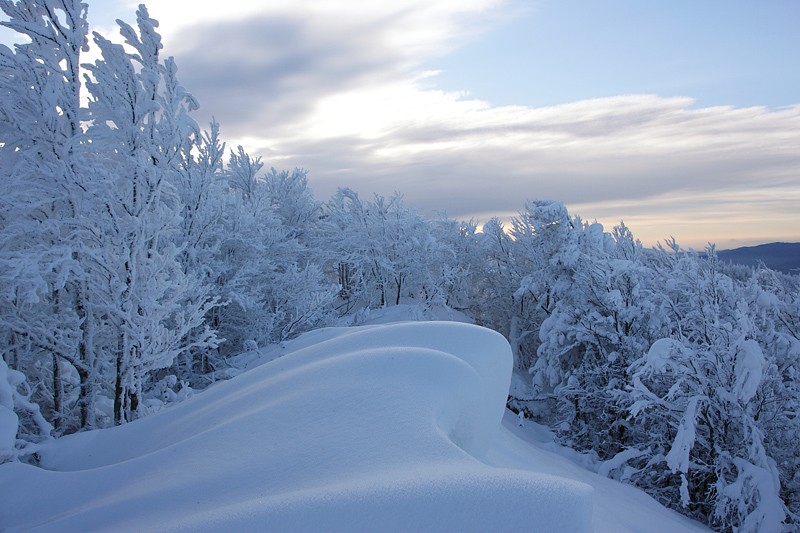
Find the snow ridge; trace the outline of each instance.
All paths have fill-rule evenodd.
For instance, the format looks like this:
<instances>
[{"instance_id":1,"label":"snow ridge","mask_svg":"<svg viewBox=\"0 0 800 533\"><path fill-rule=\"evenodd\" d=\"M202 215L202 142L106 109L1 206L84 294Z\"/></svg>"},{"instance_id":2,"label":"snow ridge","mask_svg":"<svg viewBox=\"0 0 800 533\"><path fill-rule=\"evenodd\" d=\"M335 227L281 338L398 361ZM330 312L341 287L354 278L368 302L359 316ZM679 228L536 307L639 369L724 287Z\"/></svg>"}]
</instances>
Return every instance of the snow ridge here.
<instances>
[{"instance_id":1,"label":"snow ridge","mask_svg":"<svg viewBox=\"0 0 800 533\"><path fill-rule=\"evenodd\" d=\"M42 455L49 471L15 463L0 466L0 491L7 497L0 506L0 522L12 528L54 530L242 529L305 530L443 529L465 531L487 530L500 524L511 530L589 531L592 506L591 488L583 483L533 472L492 467L480 461L499 432L511 371L512 357L508 344L498 333L461 323L401 323L329 331L321 341L217 385L165 411L123 426L68 436L53 443Z\"/></svg>"}]
</instances>

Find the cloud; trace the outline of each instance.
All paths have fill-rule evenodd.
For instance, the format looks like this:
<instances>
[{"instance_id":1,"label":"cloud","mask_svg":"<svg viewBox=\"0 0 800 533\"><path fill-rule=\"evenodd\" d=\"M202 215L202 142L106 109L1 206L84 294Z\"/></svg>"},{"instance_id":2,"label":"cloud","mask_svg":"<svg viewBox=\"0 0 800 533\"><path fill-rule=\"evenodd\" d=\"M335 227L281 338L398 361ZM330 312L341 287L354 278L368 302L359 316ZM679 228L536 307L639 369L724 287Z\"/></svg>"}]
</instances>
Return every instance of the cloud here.
<instances>
[{"instance_id":1,"label":"cloud","mask_svg":"<svg viewBox=\"0 0 800 533\"><path fill-rule=\"evenodd\" d=\"M181 80L200 100L209 111L226 119L229 135L240 136L289 128L303 120L313 111L318 99L327 94L377 82L383 73L382 62L398 63L396 54L371 45L368 34L348 39L335 32L319 33L306 21L290 17L276 18L251 18L245 22L226 22L199 26L184 30L175 37L187 50L178 55Z\"/></svg>"},{"instance_id":2,"label":"cloud","mask_svg":"<svg viewBox=\"0 0 800 533\"><path fill-rule=\"evenodd\" d=\"M528 197L560 199L585 217L614 222L624 218L638 236L650 242L675 232L693 246L729 236L779 234L787 240L800 240L800 223L794 191L800 190L800 105L784 108L697 107L694 98L636 94L579 101L551 107L495 106L470 97L467 92L444 92L436 87L436 73L420 70L477 31L483 18L490 19L510 4L491 0L333 3L302 1L271 2L267 8L255 1L229 0L225 12L208 12L185 0L151 1L151 15L161 18L167 52L176 55L182 82L201 101L200 121L216 116L230 145L240 143L273 166L306 168L317 196L324 199L341 186L350 186L363 194L404 192L407 204L429 214L440 209L457 218L511 216Z\"/></svg>"},{"instance_id":3,"label":"cloud","mask_svg":"<svg viewBox=\"0 0 800 533\"><path fill-rule=\"evenodd\" d=\"M373 87L408 76L422 60L440 53L474 30L474 16L488 14L499 3L495 0L374 2L370 1L324 2L296 0L264 3L247 0L228 0L225 10L212 9L184 0L157 0L150 4L151 15L160 19L167 53L176 55L182 81L200 100L204 107L201 118L226 117L228 135L243 136L262 130L264 136L284 125L291 131L312 112L320 99L347 91Z\"/></svg>"},{"instance_id":4,"label":"cloud","mask_svg":"<svg viewBox=\"0 0 800 533\"><path fill-rule=\"evenodd\" d=\"M410 85L392 95L388 90L381 94L357 91L335 100L328 109L323 101L313 118L301 129L307 136L289 135L283 143L286 153L305 154L304 146L313 146L310 155L323 154L333 168L364 168L366 176L352 176L359 181L387 181L412 185L432 179L430 175L404 175L407 167L449 169L448 179L457 181L459 190L485 187L484 177L492 180L496 197L520 197L521 193L551 195L559 193L567 201L584 202L593 199L649 197L674 190L719 189L753 185L765 186L797 180L798 154L794 148L800 141L800 106L782 110L719 108L694 109L691 99L636 95L580 102L551 108L494 108L482 103ZM336 149L331 154L324 150L325 141ZM358 115L356 105L368 112Z\"/></svg>"}]
</instances>

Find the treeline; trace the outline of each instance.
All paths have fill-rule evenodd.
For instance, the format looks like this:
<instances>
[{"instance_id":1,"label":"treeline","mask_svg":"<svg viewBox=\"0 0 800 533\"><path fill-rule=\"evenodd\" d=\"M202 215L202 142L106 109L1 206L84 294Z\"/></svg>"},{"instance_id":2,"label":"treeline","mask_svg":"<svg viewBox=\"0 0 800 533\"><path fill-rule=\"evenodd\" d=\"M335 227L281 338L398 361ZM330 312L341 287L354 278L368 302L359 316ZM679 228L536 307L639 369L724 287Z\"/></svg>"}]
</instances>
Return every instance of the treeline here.
<instances>
[{"instance_id":1,"label":"treeline","mask_svg":"<svg viewBox=\"0 0 800 533\"><path fill-rule=\"evenodd\" d=\"M622 223L610 233L571 214L558 202L530 201L508 227L492 219L478 232L474 224L447 219L427 220L403 205L401 195L364 200L347 188L322 203L311 194L304 171L270 171L241 148L226 150L217 123L203 131L190 116L198 103L180 84L173 58L162 58L157 24L141 5L135 27L120 22L121 46L95 34L92 38L103 57L79 70L89 37L85 5L73 0L2 1L0 7L9 19L3 24L30 38L13 50L0 46L0 381L0 460L34 460L39 442L72 432L120 424L156 410L226 376L230 357L245 350L272 344L335 321L357 323L363 311L412 299L424 310L443 304L507 336L515 356L515 374L509 406L553 428L564 444L594 455L603 474L640 486L661 501L720 530L769 531L798 524L800 489L800 375L800 279L763 268L732 267L719 261L711 248L703 256L682 250L673 242L654 250L645 249Z\"/></svg>"}]
</instances>

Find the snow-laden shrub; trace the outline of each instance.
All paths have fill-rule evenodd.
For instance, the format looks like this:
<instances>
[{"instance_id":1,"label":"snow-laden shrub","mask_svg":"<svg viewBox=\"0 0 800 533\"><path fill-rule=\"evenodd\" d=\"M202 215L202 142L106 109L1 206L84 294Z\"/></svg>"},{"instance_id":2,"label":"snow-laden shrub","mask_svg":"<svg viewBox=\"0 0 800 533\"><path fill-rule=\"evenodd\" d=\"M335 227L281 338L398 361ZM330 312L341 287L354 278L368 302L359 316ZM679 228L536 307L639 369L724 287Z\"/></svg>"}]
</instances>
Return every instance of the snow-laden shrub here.
<instances>
[{"instance_id":1,"label":"snow-laden shrub","mask_svg":"<svg viewBox=\"0 0 800 533\"><path fill-rule=\"evenodd\" d=\"M28 458L37 452L38 444L51 438L52 426L43 418L38 405L30 401L31 391L23 373L8 367L4 359L0 356L0 463Z\"/></svg>"}]
</instances>

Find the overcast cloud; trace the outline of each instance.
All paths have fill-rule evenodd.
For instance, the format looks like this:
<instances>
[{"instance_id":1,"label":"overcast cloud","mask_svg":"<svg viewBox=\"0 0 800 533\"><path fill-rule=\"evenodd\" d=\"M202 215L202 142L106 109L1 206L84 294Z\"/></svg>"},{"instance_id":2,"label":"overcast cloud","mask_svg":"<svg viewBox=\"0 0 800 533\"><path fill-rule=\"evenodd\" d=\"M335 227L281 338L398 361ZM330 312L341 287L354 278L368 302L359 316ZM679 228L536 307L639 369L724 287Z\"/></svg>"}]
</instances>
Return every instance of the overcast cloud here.
<instances>
[{"instance_id":1,"label":"overcast cloud","mask_svg":"<svg viewBox=\"0 0 800 533\"><path fill-rule=\"evenodd\" d=\"M585 100L550 107L494 106L461 93L438 90L436 73L420 70L508 12L508 2L388 2L338 3L335 10L325 2L276 2L265 8L258 2L227 1L231 9L215 19L198 9L185 16L191 4L180 0L162 0L148 3L152 15L161 20L167 52L176 55L181 81L201 101L200 122L216 117L229 144L242 144L271 167L305 167L317 196L324 200L340 186L349 186L362 194L404 192L407 204L429 214L442 209L456 218L511 217L527 197L563 200L574 213L612 225L622 219L648 244L671 235L694 247L712 239L723 247L762 240L800 240L800 104L783 108L698 107L693 98L631 95Z\"/></svg>"}]
</instances>

